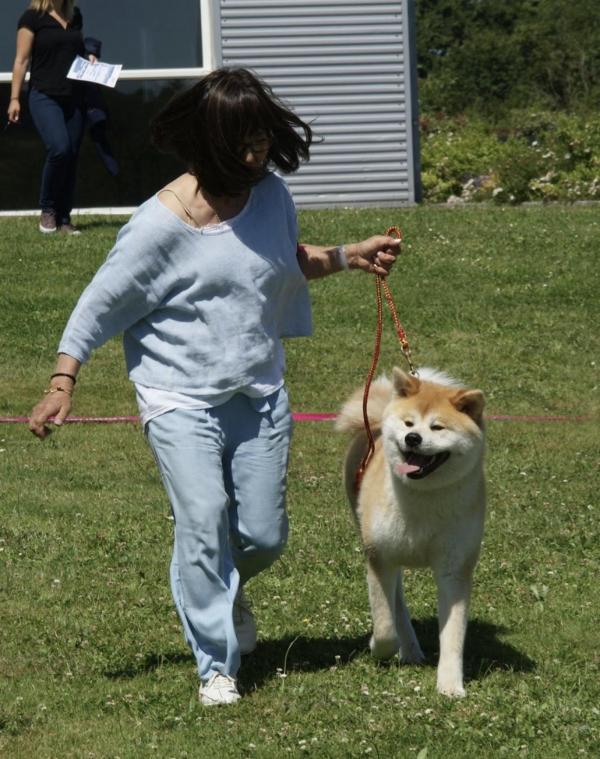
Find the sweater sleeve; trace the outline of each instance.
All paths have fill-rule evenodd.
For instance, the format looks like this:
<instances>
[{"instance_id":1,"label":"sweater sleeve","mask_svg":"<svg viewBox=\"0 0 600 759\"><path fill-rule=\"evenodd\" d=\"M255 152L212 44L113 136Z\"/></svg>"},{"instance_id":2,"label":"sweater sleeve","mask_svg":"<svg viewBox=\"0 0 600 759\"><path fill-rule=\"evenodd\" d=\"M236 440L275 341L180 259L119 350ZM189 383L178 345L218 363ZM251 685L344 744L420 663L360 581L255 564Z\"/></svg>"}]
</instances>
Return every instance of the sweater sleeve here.
<instances>
[{"instance_id":1,"label":"sweater sleeve","mask_svg":"<svg viewBox=\"0 0 600 759\"><path fill-rule=\"evenodd\" d=\"M170 253L175 242L173 229L161 229L150 223L147 213L133 219L121 229L114 247L81 296L69 319L58 348L58 352L68 354L82 363L86 362L93 351L146 316L158 307L174 283L175 276L169 265Z\"/></svg>"}]
</instances>

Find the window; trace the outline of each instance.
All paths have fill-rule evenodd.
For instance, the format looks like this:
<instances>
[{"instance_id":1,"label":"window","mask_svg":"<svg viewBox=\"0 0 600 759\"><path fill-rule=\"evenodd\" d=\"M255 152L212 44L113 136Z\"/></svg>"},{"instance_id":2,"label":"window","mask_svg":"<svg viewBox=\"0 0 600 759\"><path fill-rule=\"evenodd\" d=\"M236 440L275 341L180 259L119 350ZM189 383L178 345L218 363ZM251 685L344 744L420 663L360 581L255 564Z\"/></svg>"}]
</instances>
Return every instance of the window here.
<instances>
[{"instance_id":1,"label":"window","mask_svg":"<svg viewBox=\"0 0 600 759\"><path fill-rule=\"evenodd\" d=\"M216 39L212 33L213 12L216 0L179 0L171 3L155 0L75 0L83 15L83 34L102 41L102 61L124 65L121 76L115 89L101 88L109 112L108 137L120 169L117 177L109 176L88 136L84 140L79 165L79 179L76 197L76 207L135 206L184 169L172 156L160 154L149 145L148 125L151 118L174 92L186 87L205 70L214 66ZM29 117L25 85L20 124L0 133L0 210L35 208L45 151ZM29 4L29 0L2 0L2 22L0 26L0 108L5 114L8 103L18 20Z\"/></svg>"},{"instance_id":2,"label":"window","mask_svg":"<svg viewBox=\"0 0 600 759\"><path fill-rule=\"evenodd\" d=\"M111 63L122 63L124 70L139 69L197 69L207 65L203 58L200 17L203 9L211 5L212 0L179 0L175 3L166 3L156 0L78 0L77 4L83 14L84 35L102 40L102 59ZM18 19L28 6L28 0L2 0L2 22L0 26L0 73L11 72L14 59L16 30Z\"/></svg>"},{"instance_id":3,"label":"window","mask_svg":"<svg viewBox=\"0 0 600 759\"><path fill-rule=\"evenodd\" d=\"M111 63L121 63L124 69L202 68L202 56L200 26L200 0L179 0L175 3L166 3L153 0L102 0L80 0L79 5L83 15L85 36L95 37L102 41L102 59Z\"/></svg>"},{"instance_id":4,"label":"window","mask_svg":"<svg viewBox=\"0 0 600 759\"><path fill-rule=\"evenodd\" d=\"M11 72L13 65L15 54L15 43L18 19L27 8L28 4L27 0L3 0L2 5L2 23L0 23L0 72Z\"/></svg>"}]
</instances>

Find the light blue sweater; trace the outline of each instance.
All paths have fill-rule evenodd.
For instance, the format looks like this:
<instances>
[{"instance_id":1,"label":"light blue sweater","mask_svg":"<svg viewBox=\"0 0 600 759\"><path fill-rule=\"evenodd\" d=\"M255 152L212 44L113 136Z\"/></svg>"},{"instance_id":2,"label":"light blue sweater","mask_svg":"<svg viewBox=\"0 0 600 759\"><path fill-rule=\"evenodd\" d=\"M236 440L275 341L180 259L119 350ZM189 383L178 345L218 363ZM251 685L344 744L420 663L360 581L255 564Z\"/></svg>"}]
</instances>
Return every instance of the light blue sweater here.
<instances>
[{"instance_id":1,"label":"light blue sweater","mask_svg":"<svg viewBox=\"0 0 600 759\"><path fill-rule=\"evenodd\" d=\"M80 298L66 326L58 350L85 363L92 351L122 331L129 379L142 385L208 396L234 390L251 384L256 377L265 376L280 356L280 338L284 336L308 336L312 330L307 284L296 259L297 228L294 204L283 179L271 173L252 189L248 202L238 216L222 224L196 229L182 221L154 196L140 206L119 233L114 247Z\"/></svg>"}]
</instances>

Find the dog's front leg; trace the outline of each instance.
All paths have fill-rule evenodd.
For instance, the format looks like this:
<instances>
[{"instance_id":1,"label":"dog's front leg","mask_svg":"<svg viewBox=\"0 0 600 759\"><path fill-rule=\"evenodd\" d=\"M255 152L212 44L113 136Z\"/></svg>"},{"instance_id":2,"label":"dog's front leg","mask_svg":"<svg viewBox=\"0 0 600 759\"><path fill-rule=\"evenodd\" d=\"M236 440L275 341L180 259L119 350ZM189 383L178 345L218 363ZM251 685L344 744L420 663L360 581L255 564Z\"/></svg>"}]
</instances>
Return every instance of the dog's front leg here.
<instances>
[{"instance_id":1,"label":"dog's front leg","mask_svg":"<svg viewBox=\"0 0 600 759\"><path fill-rule=\"evenodd\" d=\"M396 594L399 572L398 568L383 565L374 558L369 557L367 567L367 576L369 597L373 624L373 632L370 642L370 648L374 657L381 659L389 658L398 652L400 645L395 623L396 607Z\"/></svg>"},{"instance_id":2,"label":"dog's front leg","mask_svg":"<svg viewBox=\"0 0 600 759\"><path fill-rule=\"evenodd\" d=\"M400 654L401 662L405 664L420 664L426 659L421 649L410 619L410 615L404 598L403 585L403 577L402 570L398 570L396 593L396 626L398 633L400 644Z\"/></svg>"},{"instance_id":3,"label":"dog's front leg","mask_svg":"<svg viewBox=\"0 0 600 759\"><path fill-rule=\"evenodd\" d=\"M457 697L461 697L465 695L463 683L463 653L467 624L469 600L471 588L471 574L467 572L460 575L449 574L440 571L435 573L438 590L438 609L440 653L437 675L437 689L441 694Z\"/></svg>"}]
</instances>

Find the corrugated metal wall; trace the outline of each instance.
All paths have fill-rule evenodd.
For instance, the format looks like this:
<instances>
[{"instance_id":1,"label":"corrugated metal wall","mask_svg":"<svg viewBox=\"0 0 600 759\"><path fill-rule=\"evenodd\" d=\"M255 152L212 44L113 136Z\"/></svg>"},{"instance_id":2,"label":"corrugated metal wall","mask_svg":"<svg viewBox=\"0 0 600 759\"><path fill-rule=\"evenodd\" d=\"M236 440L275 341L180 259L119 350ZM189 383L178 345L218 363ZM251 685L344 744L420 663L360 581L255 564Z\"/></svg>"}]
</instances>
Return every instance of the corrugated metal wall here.
<instances>
[{"instance_id":1,"label":"corrugated metal wall","mask_svg":"<svg viewBox=\"0 0 600 759\"><path fill-rule=\"evenodd\" d=\"M416 117L414 57L411 53L409 35L413 0L282 0L220 0L220 24L223 65L240 65L252 68L305 120L311 123L317 136L324 140L313 147L311 162L289 179L298 206L311 207L393 205L412 203L417 199L418 149L415 126Z\"/></svg>"}]
</instances>

